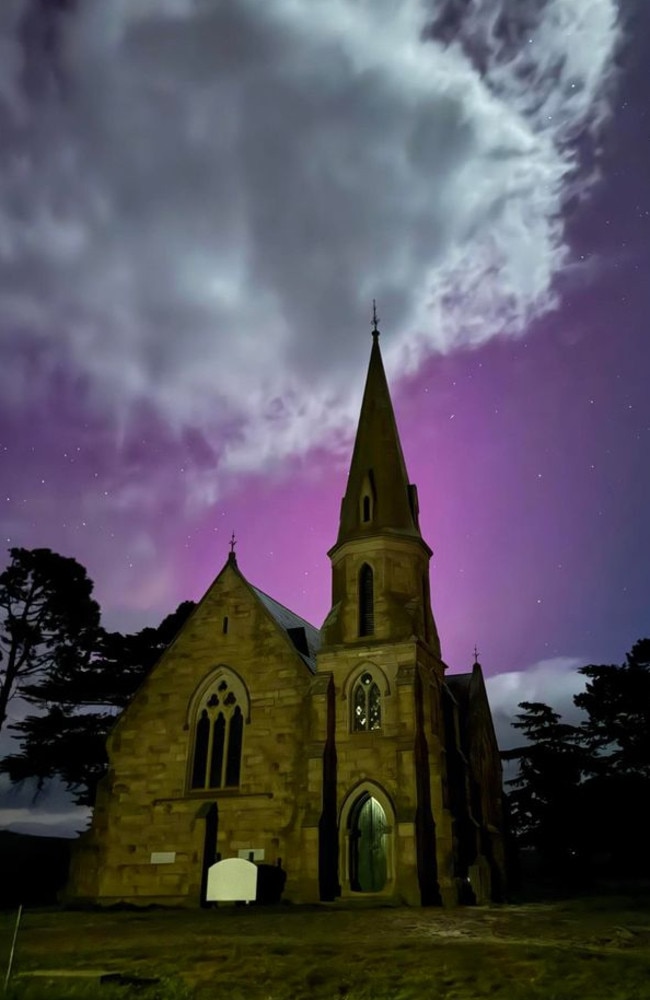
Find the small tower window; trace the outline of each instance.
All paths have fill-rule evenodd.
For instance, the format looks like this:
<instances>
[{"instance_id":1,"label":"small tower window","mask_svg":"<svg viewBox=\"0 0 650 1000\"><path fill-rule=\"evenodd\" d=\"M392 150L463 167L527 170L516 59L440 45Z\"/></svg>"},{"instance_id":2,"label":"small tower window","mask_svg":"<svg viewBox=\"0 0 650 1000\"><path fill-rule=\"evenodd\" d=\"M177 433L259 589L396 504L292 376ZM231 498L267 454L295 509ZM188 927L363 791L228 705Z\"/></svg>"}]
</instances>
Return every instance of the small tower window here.
<instances>
[{"instance_id":1,"label":"small tower window","mask_svg":"<svg viewBox=\"0 0 650 1000\"><path fill-rule=\"evenodd\" d=\"M372 731L381 729L381 694L378 686L369 672L364 672L354 686L352 699L353 719L353 731Z\"/></svg>"},{"instance_id":2,"label":"small tower window","mask_svg":"<svg viewBox=\"0 0 650 1000\"><path fill-rule=\"evenodd\" d=\"M223 634L227 634L228 632L229 621L228 616L224 616L223 621L222 630Z\"/></svg>"},{"instance_id":3,"label":"small tower window","mask_svg":"<svg viewBox=\"0 0 650 1000\"><path fill-rule=\"evenodd\" d=\"M359 496L358 516L361 524L368 524L372 522L374 516L375 492L373 472L371 468L366 472L360 485Z\"/></svg>"},{"instance_id":4,"label":"small tower window","mask_svg":"<svg viewBox=\"0 0 650 1000\"><path fill-rule=\"evenodd\" d=\"M361 568L359 575L359 636L365 636L374 634L374 580L372 568L365 562Z\"/></svg>"}]
</instances>

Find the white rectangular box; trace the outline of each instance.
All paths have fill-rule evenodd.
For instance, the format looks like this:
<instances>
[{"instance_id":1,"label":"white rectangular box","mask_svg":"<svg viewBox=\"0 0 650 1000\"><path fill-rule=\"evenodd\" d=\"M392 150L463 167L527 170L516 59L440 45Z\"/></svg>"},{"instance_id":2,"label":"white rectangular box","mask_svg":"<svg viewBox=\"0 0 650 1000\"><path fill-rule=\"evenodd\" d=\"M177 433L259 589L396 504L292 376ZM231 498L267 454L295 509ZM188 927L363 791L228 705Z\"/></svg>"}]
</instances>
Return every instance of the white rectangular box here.
<instances>
[{"instance_id":1,"label":"white rectangular box","mask_svg":"<svg viewBox=\"0 0 650 1000\"><path fill-rule=\"evenodd\" d=\"M265 853L264 849L247 848L238 850L238 858L251 861L263 861Z\"/></svg>"}]
</instances>

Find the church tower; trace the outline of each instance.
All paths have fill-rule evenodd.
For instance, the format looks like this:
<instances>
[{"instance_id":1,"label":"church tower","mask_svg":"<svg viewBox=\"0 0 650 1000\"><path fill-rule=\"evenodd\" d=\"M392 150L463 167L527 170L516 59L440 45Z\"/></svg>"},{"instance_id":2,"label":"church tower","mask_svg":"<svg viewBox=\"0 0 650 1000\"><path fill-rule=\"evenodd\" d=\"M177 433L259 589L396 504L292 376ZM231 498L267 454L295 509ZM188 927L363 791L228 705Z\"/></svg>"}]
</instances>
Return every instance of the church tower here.
<instances>
[{"instance_id":1,"label":"church tower","mask_svg":"<svg viewBox=\"0 0 650 1000\"><path fill-rule=\"evenodd\" d=\"M380 350L377 317L374 311L371 354L345 496L342 501L338 537L335 545L328 553L332 563L332 611L324 625L323 640L325 646L363 642L368 644L416 638L440 659L440 645L430 605L429 586L429 562L432 552L420 533L417 488L409 481Z\"/></svg>"},{"instance_id":2,"label":"church tower","mask_svg":"<svg viewBox=\"0 0 650 1000\"><path fill-rule=\"evenodd\" d=\"M328 553L332 564L332 608L323 626L314 687L321 693L322 777L322 811L319 824L321 898L356 897L372 893L415 903L435 903L453 895L452 829L447 800L442 700L444 670L436 626L430 605L429 562L432 552L419 530L417 488L409 481L380 350L377 317L373 310L372 349L336 543Z\"/></svg>"},{"instance_id":3,"label":"church tower","mask_svg":"<svg viewBox=\"0 0 650 1000\"><path fill-rule=\"evenodd\" d=\"M504 870L501 809L501 764L481 667L448 676L428 595L430 550L419 529L417 490L409 481L380 351L377 318L374 313L370 361L336 542L329 553L332 565L332 606L321 631L247 580L235 559L233 538L228 560L117 720L107 742L109 767L98 788L91 829L79 839L71 867L66 898L106 905L117 903L196 906L229 900L243 887L228 878L217 893L213 873L249 865L256 869L257 900L285 898L302 903L339 899L422 904L469 902L500 898Z\"/></svg>"}]
</instances>

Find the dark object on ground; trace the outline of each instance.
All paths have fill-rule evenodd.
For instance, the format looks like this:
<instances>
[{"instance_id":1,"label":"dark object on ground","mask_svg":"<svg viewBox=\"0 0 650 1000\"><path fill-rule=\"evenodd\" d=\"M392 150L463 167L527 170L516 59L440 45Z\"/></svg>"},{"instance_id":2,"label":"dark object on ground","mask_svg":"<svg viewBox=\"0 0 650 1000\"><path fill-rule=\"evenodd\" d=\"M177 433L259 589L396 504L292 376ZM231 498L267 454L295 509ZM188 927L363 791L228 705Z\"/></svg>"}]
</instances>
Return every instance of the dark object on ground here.
<instances>
[{"instance_id":1,"label":"dark object on ground","mask_svg":"<svg viewBox=\"0 0 650 1000\"><path fill-rule=\"evenodd\" d=\"M258 877L256 903L264 905L279 903L280 901L286 880L286 872L278 865L262 864L258 864Z\"/></svg>"},{"instance_id":2,"label":"dark object on ground","mask_svg":"<svg viewBox=\"0 0 650 1000\"><path fill-rule=\"evenodd\" d=\"M100 984L112 984L137 988L143 988L160 983L160 978L143 977L118 973L106 973L100 977Z\"/></svg>"}]
</instances>

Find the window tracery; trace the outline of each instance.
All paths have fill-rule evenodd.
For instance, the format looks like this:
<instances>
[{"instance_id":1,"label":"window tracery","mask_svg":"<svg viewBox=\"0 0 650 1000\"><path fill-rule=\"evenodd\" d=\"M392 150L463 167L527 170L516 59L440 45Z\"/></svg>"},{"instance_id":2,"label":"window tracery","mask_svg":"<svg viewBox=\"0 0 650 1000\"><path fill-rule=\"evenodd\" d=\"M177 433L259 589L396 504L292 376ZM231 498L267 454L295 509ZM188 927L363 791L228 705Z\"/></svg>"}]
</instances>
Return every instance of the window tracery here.
<instances>
[{"instance_id":1,"label":"window tracery","mask_svg":"<svg viewBox=\"0 0 650 1000\"><path fill-rule=\"evenodd\" d=\"M360 675L354 686L352 694L352 727L354 731L375 731L381 729L382 713L381 695L379 687L370 672L366 671Z\"/></svg>"},{"instance_id":2,"label":"window tracery","mask_svg":"<svg viewBox=\"0 0 650 1000\"><path fill-rule=\"evenodd\" d=\"M196 707L195 718L195 732L190 784L192 790L228 788L237 787L240 783L244 718L246 706L245 691L236 677L227 677L222 674L205 690Z\"/></svg>"}]
</instances>

